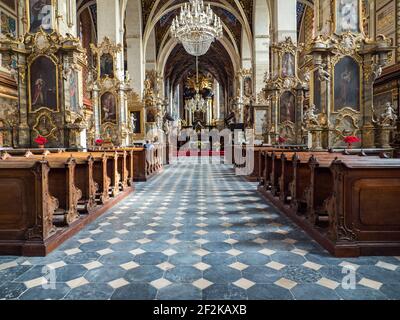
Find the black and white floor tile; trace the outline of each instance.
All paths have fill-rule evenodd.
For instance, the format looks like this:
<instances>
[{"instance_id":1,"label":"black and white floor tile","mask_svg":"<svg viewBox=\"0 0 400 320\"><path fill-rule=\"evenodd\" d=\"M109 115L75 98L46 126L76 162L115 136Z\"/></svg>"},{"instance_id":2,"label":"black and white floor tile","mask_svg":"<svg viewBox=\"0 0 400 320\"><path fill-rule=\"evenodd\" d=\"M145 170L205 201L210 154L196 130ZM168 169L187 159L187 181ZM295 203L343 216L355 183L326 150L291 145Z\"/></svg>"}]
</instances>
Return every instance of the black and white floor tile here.
<instances>
[{"instance_id":1,"label":"black and white floor tile","mask_svg":"<svg viewBox=\"0 0 400 320\"><path fill-rule=\"evenodd\" d=\"M400 257L368 257L341 259L332 257L301 230L268 204L256 191L256 185L234 175L231 167L223 164L199 163L196 159L189 158L169 167L162 173L148 182L138 184L134 193L46 257L0 257L0 299L277 299L400 299Z\"/></svg>"}]
</instances>

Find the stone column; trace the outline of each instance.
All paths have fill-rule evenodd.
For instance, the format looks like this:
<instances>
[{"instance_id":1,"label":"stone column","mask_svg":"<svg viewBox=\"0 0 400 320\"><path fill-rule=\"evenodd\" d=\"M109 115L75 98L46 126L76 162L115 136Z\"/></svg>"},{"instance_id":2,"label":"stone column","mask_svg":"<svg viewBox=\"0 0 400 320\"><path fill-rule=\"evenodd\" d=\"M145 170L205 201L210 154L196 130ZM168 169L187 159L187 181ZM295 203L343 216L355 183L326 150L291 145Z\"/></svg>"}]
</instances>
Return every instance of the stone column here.
<instances>
[{"instance_id":1,"label":"stone column","mask_svg":"<svg viewBox=\"0 0 400 320\"><path fill-rule=\"evenodd\" d=\"M101 43L105 36L109 38L111 42L117 45L120 44L123 46L123 35L121 21L119 0L97 0L97 20L98 42ZM116 63L117 69L117 77L120 81L124 79L124 71L123 66L124 62L123 53L122 49L121 52L117 54L117 59Z\"/></svg>"},{"instance_id":2,"label":"stone column","mask_svg":"<svg viewBox=\"0 0 400 320\"><path fill-rule=\"evenodd\" d=\"M143 62L144 57L143 54L143 33L141 19L141 1L134 1L128 0L126 11L130 13L125 21L126 29L127 59L127 65L128 71L131 76L131 88L142 98L144 89L143 85L145 72Z\"/></svg>"},{"instance_id":3,"label":"stone column","mask_svg":"<svg viewBox=\"0 0 400 320\"><path fill-rule=\"evenodd\" d=\"M265 75L269 70L269 63L270 65L269 56L270 39L269 35L255 35L254 44L255 55L254 56L254 66L253 70L254 76L254 89L256 94L262 91L264 87L264 79Z\"/></svg>"},{"instance_id":4,"label":"stone column","mask_svg":"<svg viewBox=\"0 0 400 320\"><path fill-rule=\"evenodd\" d=\"M280 42L285 40L288 36L292 39L293 43L297 42L297 0L286 0L284 1L275 1L275 32L274 36L276 42Z\"/></svg>"}]
</instances>

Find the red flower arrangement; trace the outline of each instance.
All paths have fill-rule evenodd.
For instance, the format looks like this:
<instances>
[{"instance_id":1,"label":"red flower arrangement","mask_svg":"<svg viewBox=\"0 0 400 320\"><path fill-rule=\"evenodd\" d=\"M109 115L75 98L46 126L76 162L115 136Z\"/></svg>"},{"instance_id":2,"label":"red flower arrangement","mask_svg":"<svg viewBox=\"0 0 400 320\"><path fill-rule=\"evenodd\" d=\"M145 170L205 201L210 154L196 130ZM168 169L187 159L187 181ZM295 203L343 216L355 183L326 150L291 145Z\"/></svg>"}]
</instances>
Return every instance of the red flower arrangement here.
<instances>
[{"instance_id":1,"label":"red flower arrangement","mask_svg":"<svg viewBox=\"0 0 400 320\"><path fill-rule=\"evenodd\" d=\"M101 146L102 145L104 141L101 139L97 139L96 141L95 139L95 144L99 146Z\"/></svg>"},{"instance_id":2,"label":"red flower arrangement","mask_svg":"<svg viewBox=\"0 0 400 320\"><path fill-rule=\"evenodd\" d=\"M283 137L279 137L278 140L279 144L281 144L285 143L287 139Z\"/></svg>"},{"instance_id":3,"label":"red flower arrangement","mask_svg":"<svg viewBox=\"0 0 400 320\"><path fill-rule=\"evenodd\" d=\"M37 143L39 147L44 147L44 145L49 141L46 138L40 135L33 141L36 143Z\"/></svg>"},{"instance_id":4,"label":"red flower arrangement","mask_svg":"<svg viewBox=\"0 0 400 320\"><path fill-rule=\"evenodd\" d=\"M353 143L357 143L361 141L361 139L356 136L347 136L345 137L344 137L343 141L347 144L349 148L351 148Z\"/></svg>"}]
</instances>

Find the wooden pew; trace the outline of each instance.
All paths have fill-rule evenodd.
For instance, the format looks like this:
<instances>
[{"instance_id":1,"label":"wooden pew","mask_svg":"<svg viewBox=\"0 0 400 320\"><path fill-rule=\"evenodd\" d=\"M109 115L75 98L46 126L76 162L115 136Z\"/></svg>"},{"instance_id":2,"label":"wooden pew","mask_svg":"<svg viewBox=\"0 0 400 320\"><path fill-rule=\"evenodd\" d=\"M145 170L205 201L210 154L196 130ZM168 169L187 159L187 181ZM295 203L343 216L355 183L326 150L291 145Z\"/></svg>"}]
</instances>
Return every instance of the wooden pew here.
<instances>
[{"instance_id":1,"label":"wooden pew","mask_svg":"<svg viewBox=\"0 0 400 320\"><path fill-rule=\"evenodd\" d=\"M92 212L97 207L96 196L99 189L99 184L94 180L95 163L103 161L99 156L95 158L91 155L86 153L79 153L77 152L73 154L63 153L54 153L48 154L44 157L49 160L58 159L62 161L66 161L72 157L75 161L75 169L74 182L76 187L81 191L82 195L77 204L78 213L86 214ZM33 158L38 159L39 156L34 155L29 152L25 154L25 158ZM101 176L101 168L96 169L99 170Z\"/></svg>"},{"instance_id":2,"label":"wooden pew","mask_svg":"<svg viewBox=\"0 0 400 320\"><path fill-rule=\"evenodd\" d=\"M53 223L53 216L59 205L58 199L51 195L49 191L49 174L50 168L48 162L43 160L39 161L26 159L25 161L16 162L4 160L0 162L0 254L8 254L19 255L24 254L29 255L33 247L39 243L43 243L56 232L56 228Z\"/></svg>"},{"instance_id":3,"label":"wooden pew","mask_svg":"<svg viewBox=\"0 0 400 320\"><path fill-rule=\"evenodd\" d=\"M54 214L54 223L58 226L69 225L79 218L78 207L78 202L82 196L82 191L76 187L75 178L76 160L71 157L48 157L31 155L30 157L11 157L1 161L12 164L16 164L35 161L46 161L50 169L48 176L48 187L51 193L51 195L58 199L59 204L58 208Z\"/></svg>"},{"instance_id":4,"label":"wooden pew","mask_svg":"<svg viewBox=\"0 0 400 320\"><path fill-rule=\"evenodd\" d=\"M333 192L324 204L329 217L329 227L328 236L334 245L330 251L337 255L349 255L353 256L377 254L386 255L398 255L400 251L400 211L398 203L400 192L400 159L375 159L370 161L356 162L346 162L342 160L334 160L330 168L333 176Z\"/></svg>"},{"instance_id":5,"label":"wooden pew","mask_svg":"<svg viewBox=\"0 0 400 320\"><path fill-rule=\"evenodd\" d=\"M93 171L92 169L93 180L96 185L95 201L97 205L106 204L110 199L110 190L112 190L111 178L109 174L109 168L114 166L115 157L114 157L113 153L99 152L90 152L89 156L93 158ZM67 153L65 154L69 154L73 157L80 157L82 153L76 152Z\"/></svg>"},{"instance_id":6,"label":"wooden pew","mask_svg":"<svg viewBox=\"0 0 400 320\"><path fill-rule=\"evenodd\" d=\"M271 192L266 191L265 184L258 189L279 208L288 215L329 251L335 256L355 256L367 254L400 254L400 220L394 194L400 190L400 160L392 159L382 159L373 152L371 156L326 152L277 152L273 150L264 153L264 181L270 174L271 186ZM350 212L348 223L348 228L357 225L356 231L360 233L362 237L354 236L348 237L353 233L337 227L339 216L345 213ZM371 224L377 224L374 236L369 237L370 228L366 226L360 227L363 222L360 216L372 220ZM377 198L381 197L379 187L374 187L375 184L381 186L383 191L387 193L387 199L381 200L386 204L381 206L373 205L378 202ZM371 194L375 195L372 201L361 201L361 195L356 196L361 188L365 188L365 199ZM344 165L347 169L348 181L344 181L342 175ZM386 222L383 228L378 227L380 214ZM384 179L384 172L393 179L389 182ZM362 180L360 187L356 187L358 179ZM358 220L357 224L352 223L355 216ZM275 181L280 173L278 185ZM349 194L354 195L350 202ZM379 173L372 171L380 169ZM392 169L393 174L387 173ZM364 202L368 203L367 207Z\"/></svg>"},{"instance_id":7,"label":"wooden pew","mask_svg":"<svg viewBox=\"0 0 400 320\"><path fill-rule=\"evenodd\" d=\"M124 152L98 152L88 153L76 152L44 153L40 155L36 155L31 152L16 152L17 156L3 153L0 160L0 190L4 189L0 199L0 211L7 208L7 214L0 215L0 254L9 254L33 256L42 256L50 252L127 195L133 189L129 187L122 188L122 183L120 179L124 164ZM115 186L119 186L120 192L114 193ZM109 174L114 175L114 179L110 178Z\"/></svg>"}]
</instances>

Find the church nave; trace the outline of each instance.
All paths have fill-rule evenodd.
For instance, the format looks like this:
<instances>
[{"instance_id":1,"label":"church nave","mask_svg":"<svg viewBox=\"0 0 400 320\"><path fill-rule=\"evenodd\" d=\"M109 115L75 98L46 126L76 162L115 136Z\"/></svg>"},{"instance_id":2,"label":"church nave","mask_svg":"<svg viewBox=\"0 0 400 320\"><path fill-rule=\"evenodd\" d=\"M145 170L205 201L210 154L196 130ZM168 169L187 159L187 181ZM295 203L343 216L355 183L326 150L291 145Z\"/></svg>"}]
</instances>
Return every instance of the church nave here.
<instances>
[{"instance_id":1,"label":"church nave","mask_svg":"<svg viewBox=\"0 0 400 320\"><path fill-rule=\"evenodd\" d=\"M300 229L270 205L257 191L257 184L235 175L231 167L223 164L204 162L197 158L184 158L147 182L136 184L136 191L46 257L20 257L0 256L0 299L168 299L203 300L286 299L400 299L400 257L380 257L334 258ZM355 289L342 289L342 281L349 273L343 271L345 267L355 269ZM42 286L42 276L56 281Z\"/></svg>"}]
</instances>

